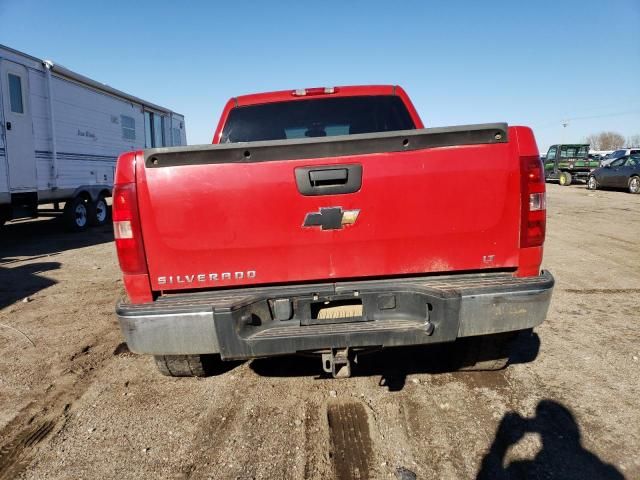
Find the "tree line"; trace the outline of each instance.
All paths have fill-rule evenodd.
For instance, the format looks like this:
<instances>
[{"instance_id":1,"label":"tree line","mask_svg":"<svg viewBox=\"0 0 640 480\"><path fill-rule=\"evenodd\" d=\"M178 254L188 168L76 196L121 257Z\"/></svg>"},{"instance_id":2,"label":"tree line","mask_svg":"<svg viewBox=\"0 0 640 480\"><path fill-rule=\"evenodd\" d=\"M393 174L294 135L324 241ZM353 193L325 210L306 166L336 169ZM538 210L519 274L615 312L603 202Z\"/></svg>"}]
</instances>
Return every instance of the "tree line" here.
<instances>
[{"instance_id":1,"label":"tree line","mask_svg":"<svg viewBox=\"0 0 640 480\"><path fill-rule=\"evenodd\" d=\"M584 139L584 143L589 143L592 150L614 150L625 147L640 147L640 134L632 135L626 138L618 133L609 131L604 131L599 133L589 135Z\"/></svg>"}]
</instances>

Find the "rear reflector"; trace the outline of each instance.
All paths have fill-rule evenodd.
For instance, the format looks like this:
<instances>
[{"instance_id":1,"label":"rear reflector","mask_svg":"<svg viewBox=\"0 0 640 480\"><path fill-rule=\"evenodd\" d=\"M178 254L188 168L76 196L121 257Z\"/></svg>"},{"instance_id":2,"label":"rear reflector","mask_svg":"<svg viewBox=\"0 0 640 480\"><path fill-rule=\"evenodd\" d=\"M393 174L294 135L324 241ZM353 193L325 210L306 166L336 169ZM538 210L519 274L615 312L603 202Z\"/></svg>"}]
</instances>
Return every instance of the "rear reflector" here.
<instances>
[{"instance_id":1,"label":"rear reflector","mask_svg":"<svg viewBox=\"0 0 640 480\"><path fill-rule=\"evenodd\" d=\"M540 246L544 243L546 223L544 216L544 211L539 211L535 213L543 214L538 218L531 218L526 221L526 234L525 241L521 242L523 247L527 247Z\"/></svg>"}]
</instances>

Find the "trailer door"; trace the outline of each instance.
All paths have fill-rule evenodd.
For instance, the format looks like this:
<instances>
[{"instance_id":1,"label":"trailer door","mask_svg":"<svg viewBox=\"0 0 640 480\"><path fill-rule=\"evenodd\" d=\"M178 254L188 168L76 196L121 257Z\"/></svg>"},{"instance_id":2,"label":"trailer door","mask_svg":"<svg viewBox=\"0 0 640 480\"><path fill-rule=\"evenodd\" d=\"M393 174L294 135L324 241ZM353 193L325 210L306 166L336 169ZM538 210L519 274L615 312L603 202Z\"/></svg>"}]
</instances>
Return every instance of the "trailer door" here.
<instances>
[{"instance_id":1,"label":"trailer door","mask_svg":"<svg viewBox=\"0 0 640 480\"><path fill-rule=\"evenodd\" d=\"M36 175L36 168L32 119L30 110L28 74L25 66L6 60L0 60L0 80L2 91L4 118L4 129L6 136L6 147L9 169L9 188L11 192L33 191L37 190Z\"/></svg>"}]
</instances>

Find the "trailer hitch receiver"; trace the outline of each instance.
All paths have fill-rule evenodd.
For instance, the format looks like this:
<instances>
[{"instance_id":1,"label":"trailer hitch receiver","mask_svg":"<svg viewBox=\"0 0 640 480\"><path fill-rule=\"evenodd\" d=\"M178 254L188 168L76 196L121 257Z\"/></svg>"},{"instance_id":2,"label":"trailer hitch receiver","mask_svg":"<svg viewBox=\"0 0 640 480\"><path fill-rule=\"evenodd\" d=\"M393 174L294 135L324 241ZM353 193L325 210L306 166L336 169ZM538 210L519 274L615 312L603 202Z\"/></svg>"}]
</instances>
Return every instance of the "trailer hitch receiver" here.
<instances>
[{"instance_id":1,"label":"trailer hitch receiver","mask_svg":"<svg viewBox=\"0 0 640 480\"><path fill-rule=\"evenodd\" d=\"M325 372L332 374L333 378L347 378L351 376L351 362L353 358L352 354L347 347L343 349L332 349L328 352L322 353L322 365Z\"/></svg>"}]
</instances>

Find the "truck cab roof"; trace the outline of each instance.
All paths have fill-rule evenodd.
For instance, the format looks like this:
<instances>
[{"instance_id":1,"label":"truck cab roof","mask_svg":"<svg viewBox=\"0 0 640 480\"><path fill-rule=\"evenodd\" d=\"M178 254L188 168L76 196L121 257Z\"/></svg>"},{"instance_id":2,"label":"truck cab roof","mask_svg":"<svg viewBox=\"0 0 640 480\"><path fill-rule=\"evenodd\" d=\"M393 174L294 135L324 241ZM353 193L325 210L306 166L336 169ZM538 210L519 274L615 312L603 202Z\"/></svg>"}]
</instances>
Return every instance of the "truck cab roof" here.
<instances>
[{"instance_id":1,"label":"truck cab roof","mask_svg":"<svg viewBox=\"0 0 640 480\"><path fill-rule=\"evenodd\" d=\"M230 100L237 106L243 106L294 100L304 100L313 97L329 96L336 97L355 96L378 95L396 95L403 91L401 87L392 85L361 85L359 86L341 86L305 88L247 94L235 97Z\"/></svg>"}]
</instances>

